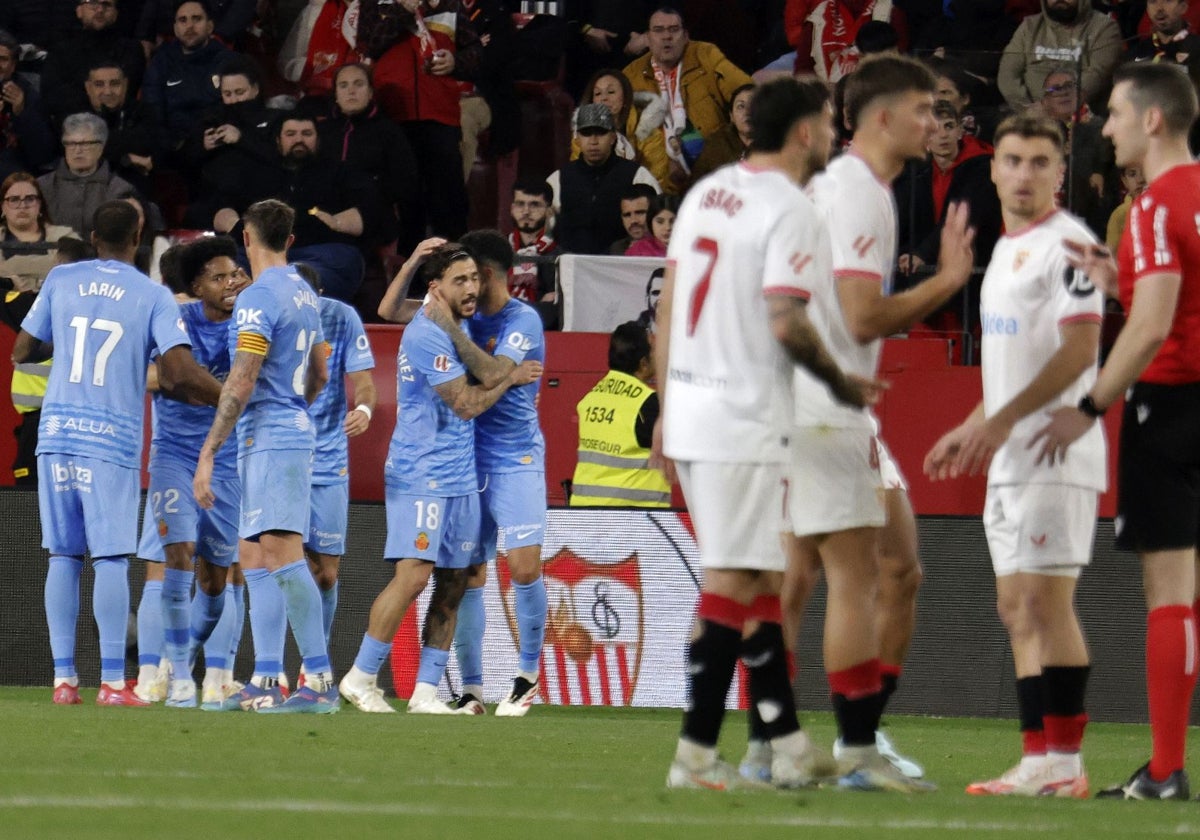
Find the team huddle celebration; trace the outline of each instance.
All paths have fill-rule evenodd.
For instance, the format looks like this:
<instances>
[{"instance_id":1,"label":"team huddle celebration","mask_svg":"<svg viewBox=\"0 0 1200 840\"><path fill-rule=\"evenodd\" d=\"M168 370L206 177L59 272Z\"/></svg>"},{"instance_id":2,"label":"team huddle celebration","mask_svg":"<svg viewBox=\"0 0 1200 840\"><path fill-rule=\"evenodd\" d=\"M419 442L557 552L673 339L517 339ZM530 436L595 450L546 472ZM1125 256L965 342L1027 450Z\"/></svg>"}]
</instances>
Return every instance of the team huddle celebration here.
<instances>
[{"instance_id":1,"label":"team huddle celebration","mask_svg":"<svg viewBox=\"0 0 1200 840\"><path fill-rule=\"evenodd\" d=\"M287 257L301 211L273 198L252 203L229 230L175 248L171 257L185 303L134 267L143 219L122 199L101 203L90 225L96 257L54 267L21 324L11 357L16 367L52 360L38 428L37 475L55 705L81 704L75 652L84 561L92 564L101 676L97 704L262 714L396 713L378 681L400 624L428 590L409 714L484 715L484 585L501 543L511 582L519 664L494 716L524 717L535 704L548 617L542 553L547 517L545 450L537 409L546 356L542 315L510 294L513 244L494 229L420 242L384 295L379 314L406 323L396 363L396 418L383 470L387 533L381 556L394 570L374 601L353 665L338 675L329 657L349 520L349 440L369 430L377 399L371 342L354 308L322 293L320 273ZM673 758L662 745L667 787L723 791L820 787L913 794L937 791L918 758L902 754L879 725L912 643L921 570L909 491L872 410L889 387L879 371L882 342L936 313L972 281L978 226L966 202L949 201L938 229L937 260L920 283L895 287L901 247L892 182L930 146L939 81L926 65L896 54L865 57L846 80L837 105L824 79L786 76L758 85L749 108L747 155L696 180L678 207L650 343L659 408L644 463L683 489L703 569L691 638L678 640L686 660L686 707ZM1185 741L1197 668L1196 540L1200 525L1200 175L1187 141L1198 108L1194 85L1177 66L1147 62L1117 67L1103 127L1120 167L1139 168L1145 180L1114 252L1058 202L1067 156L1061 124L1034 111L1007 117L995 128L990 169L1003 222L979 289L983 400L926 453L923 471L934 482L987 474L983 523L996 581L996 605L1011 647L1020 723L1017 764L967 786L970 795L1187 800ZM1126 779L1093 789L1084 764L1089 650L1075 607L1076 585L1090 563L1110 446L1119 447L1117 545L1141 561L1146 612L1146 684L1152 740L1149 759ZM800 618L821 575L827 590L822 653L838 738L826 746L800 726L793 687ZM749 694L747 752L735 765L717 747L739 662ZM1098 364L1106 297L1120 302L1127 318L1102 366ZM127 617L137 611L138 675L125 680ZM248 623L254 664L249 680L235 680L234 661ZM153 403L146 494L140 486L146 393ZM1120 441L1106 441L1101 417L1124 398ZM462 689L450 704L437 696L453 654ZM283 674L289 628L303 661L298 681ZM140 605L130 605L131 557L145 578ZM404 299L415 273L429 285L424 301ZM851 140L835 157L843 127Z\"/></svg>"}]
</instances>

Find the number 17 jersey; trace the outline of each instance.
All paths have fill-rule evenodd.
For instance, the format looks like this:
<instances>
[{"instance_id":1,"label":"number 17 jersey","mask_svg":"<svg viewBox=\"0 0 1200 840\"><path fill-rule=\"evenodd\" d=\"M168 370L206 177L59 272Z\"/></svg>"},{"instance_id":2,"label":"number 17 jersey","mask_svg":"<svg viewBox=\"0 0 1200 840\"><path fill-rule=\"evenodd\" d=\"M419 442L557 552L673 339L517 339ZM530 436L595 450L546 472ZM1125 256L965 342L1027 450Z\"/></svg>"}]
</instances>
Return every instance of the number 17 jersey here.
<instances>
[{"instance_id":1,"label":"number 17 jersey","mask_svg":"<svg viewBox=\"0 0 1200 840\"><path fill-rule=\"evenodd\" d=\"M782 459L790 414L792 364L770 329L766 297L786 294L806 300L813 285L807 276L829 261L819 251L825 244L817 211L798 185L778 170L758 169L743 163L721 168L691 189L680 210L667 254L675 269L670 331L670 354L664 413L664 443L667 456L688 461L771 463Z\"/></svg>"}]
</instances>

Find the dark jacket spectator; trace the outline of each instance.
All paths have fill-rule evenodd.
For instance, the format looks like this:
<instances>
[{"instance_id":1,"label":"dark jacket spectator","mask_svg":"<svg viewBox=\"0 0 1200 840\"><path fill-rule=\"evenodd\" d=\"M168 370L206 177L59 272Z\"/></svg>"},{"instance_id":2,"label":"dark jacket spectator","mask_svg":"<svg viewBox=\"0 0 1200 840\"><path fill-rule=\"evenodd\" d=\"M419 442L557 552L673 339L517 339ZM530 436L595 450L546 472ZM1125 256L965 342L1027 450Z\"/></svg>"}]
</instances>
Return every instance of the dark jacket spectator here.
<instances>
[{"instance_id":1,"label":"dark jacket spectator","mask_svg":"<svg viewBox=\"0 0 1200 840\"><path fill-rule=\"evenodd\" d=\"M213 217L212 228L240 238L240 216L251 203L269 198L280 199L297 210L294 228L295 242L288 255L295 261L311 262L320 273L326 294L351 303L363 279L364 256L395 236L394 225L371 178L350 165L332 162L320 154L316 125L310 117L296 115L282 119L277 136L278 152L274 165L255 164L247 167L235 188L216 197L220 209Z\"/></svg>"},{"instance_id":2,"label":"dark jacket spectator","mask_svg":"<svg viewBox=\"0 0 1200 840\"><path fill-rule=\"evenodd\" d=\"M318 124L321 148L326 156L353 166L373 179L385 204L393 210L398 221L397 253L409 253L420 240L422 232L418 229L420 184L416 158L403 132L384 115L374 100L369 73L360 65L346 65L338 70L334 78L334 100L327 115Z\"/></svg>"},{"instance_id":3,"label":"dark jacket spectator","mask_svg":"<svg viewBox=\"0 0 1200 840\"><path fill-rule=\"evenodd\" d=\"M255 19L257 0L206 0L214 23L214 34L228 45L234 45L244 36ZM145 0L136 29L136 35L141 41L151 42L171 37L173 33L174 13L178 0Z\"/></svg>"},{"instance_id":4,"label":"dark jacket spectator","mask_svg":"<svg viewBox=\"0 0 1200 840\"><path fill-rule=\"evenodd\" d=\"M581 146L581 156L554 173L547 179L554 193L555 219L554 237L563 250L570 253L605 254L610 244L625 235L620 213L621 198L632 183L639 182L659 187L648 171L634 162L620 158L613 153L616 137L615 124L607 106L593 103L580 107L577 118L577 132Z\"/></svg>"},{"instance_id":5,"label":"dark jacket spectator","mask_svg":"<svg viewBox=\"0 0 1200 840\"><path fill-rule=\"evenodd\" d=\"M279 115L267 108L263 101L258 65L252 59L240 54L231 54L222 66L219 76L220 103L206 111L197 127L186 136L178 155L178 161L189 183L192 199L186 219L188 224L206 228L218 206L212 204L213 197L236 188L237 182L250 167L261 165L275 165L278 159L275 132Z\"/></svg>"},{"instance_id":6,"label":"dark jacket spectator","mask_svg":"<svg viewBox=\"0 0 1200 840\"><path fill-rule=\"evenodd\" d=\"M76 14L77 0L5 0L0 5L0 28L11 33L21 44L32 44L44 50L49 50L64 36L78 29Z\"/></svg>"},{"instance_id":7,"label":"dark jacket spectator","mask_svg":"<svg viewBox=\"0 0 1200 840\"><path fill-rule=\"evenodd\" d=\"M105 158L115 173L131 183L144 196L152 193L151 173L161 150L159 131L147 106L130 96L122 67L113 62L92 67L84 86L87 104L83 110L95 114L105 121L108 128L108 138L104 152Z\"/></svg>"},{"instance_id":8,"label":"dark jacket spectator","mask_svg":"<svg viewBox=\"0 0 1200 840\"><path fill-rule=\"evenodd\" d=\"M77 5L77 15L83 28L62 39L49 53L42 69L41 94L51 117L57 124L68 115L87 109L87 102L83 85L91 68L102 61L116 62L123 70L128 84L130 99L136 99L141 87L146 65L145 54L139 42L122 34L116 26L118 15L116 0L91 0Z\"/></svg>"},{"instance_id":9,"label":"dark jacket spectator","mask_svg":"<svg viewBox=\"0 0 1200 840\"><path fill-rule=\"evenodd\" d=\"M180 6L175 26L176 40L162 44L153 55L147 68L143 86L142 100L151 108L156 120L163 130L165 143L171 151L177 151L191 131L201 124L205 111L220 103L220 95L214 81L230 52L227 47L211 37L212 24L199 2L187 2ZM204 15L200 21L195 15Z\"/></svg>"},{"instance_id":10,"label":"dark jacket spectator","mask_svg":"<svg viewBox=\"0 0 1200 840\"><path fill-rule=\"evenodd\" d=\"M25 79L15 75L19 48L15 38L7 32L0 30L0 121L0 180L16 172L41 173L53 163L57 142L39 97L31 84Z\"/></svg>"}]
</instances>

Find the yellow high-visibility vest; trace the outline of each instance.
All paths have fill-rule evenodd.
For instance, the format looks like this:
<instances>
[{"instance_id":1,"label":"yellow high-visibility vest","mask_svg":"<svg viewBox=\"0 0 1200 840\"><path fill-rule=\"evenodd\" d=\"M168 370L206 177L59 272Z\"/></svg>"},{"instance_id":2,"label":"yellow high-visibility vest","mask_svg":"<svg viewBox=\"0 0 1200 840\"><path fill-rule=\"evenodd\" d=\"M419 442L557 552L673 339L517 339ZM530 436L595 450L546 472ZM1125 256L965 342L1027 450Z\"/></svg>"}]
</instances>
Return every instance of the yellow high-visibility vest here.
<instances>
[{"instance_id":1,"label":"yellow high-visibility vest","mask_svg":"<svg viewBox=\"0 0 1200 840\"><path fill-rule=\"evenodd\" d=\"M50 359L37 363L22 363L14 365L11 384L11 394L13 405L17 412L23 414L41 409L48 382Z\"/></svg>"},{"instance_id":2,"label":"yellow high-visibility vest","mask_svg":"<svg viewBox=\"0 0 1200 840\"><path fill-rule=\"evenodd\" d=\"M650 449L638 445L635 429L639 408L654 390L633 376L616 371L611 371L577 404L580 443L570 502L571 506L603 506L670 507L671 489L660 471L649 466Z\"/></svg>"}]
</instances>

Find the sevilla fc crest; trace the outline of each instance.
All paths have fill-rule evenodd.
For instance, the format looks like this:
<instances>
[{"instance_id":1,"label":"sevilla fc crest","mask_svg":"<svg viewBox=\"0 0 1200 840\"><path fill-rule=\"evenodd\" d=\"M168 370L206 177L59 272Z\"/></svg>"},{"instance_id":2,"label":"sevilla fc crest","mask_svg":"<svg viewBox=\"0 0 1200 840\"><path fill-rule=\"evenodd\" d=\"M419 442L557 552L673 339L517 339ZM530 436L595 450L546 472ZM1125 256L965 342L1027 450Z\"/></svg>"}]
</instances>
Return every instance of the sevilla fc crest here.
<instances>
[{"instance_id":1,"label":"sevilla fc crest","mask_svg":"<svg viewBox=\"0 0 1200 840\"><path fill-rule=\"evenodd\" d=\"M544 647L540 667L540 688L543 702L577 705L631 705L639 674L645 633L639 560L636 553L616 563L592 563L564 547L543 565L548 605ZM514 595L506 555L500 554L497 565L502 604L515 646L518 642Z\"/></svg>"}]
</instances>

